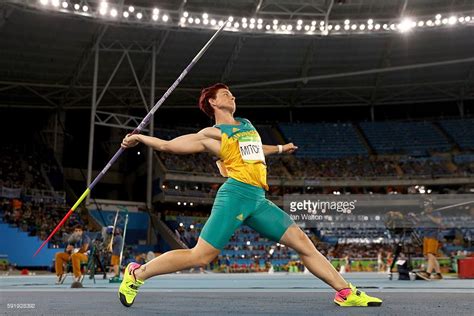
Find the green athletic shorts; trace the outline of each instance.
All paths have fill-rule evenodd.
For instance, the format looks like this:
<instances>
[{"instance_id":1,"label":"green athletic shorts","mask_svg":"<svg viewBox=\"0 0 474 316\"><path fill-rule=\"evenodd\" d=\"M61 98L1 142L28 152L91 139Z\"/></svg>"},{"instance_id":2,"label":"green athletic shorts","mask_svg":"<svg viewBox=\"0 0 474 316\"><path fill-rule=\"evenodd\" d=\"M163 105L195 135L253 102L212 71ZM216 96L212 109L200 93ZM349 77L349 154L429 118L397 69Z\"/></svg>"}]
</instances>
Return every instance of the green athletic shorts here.
<instances>
[{"instance_id":1,"label":"green athletic shorts","mask_svg":"<svg viewBox=\"0 0 474 316\"><path fill-rule=\"evenodd\" d=\"M263 236L278 243L286 231L294 222L287 213L282 210L272 202L265 198L265 193L264 189L229 178L220 188L217 194L212 210L211 214L201 232L200 237L217 249L223 249L237 228L243 224L252 228Z\"/></svg>"}]
</instances>

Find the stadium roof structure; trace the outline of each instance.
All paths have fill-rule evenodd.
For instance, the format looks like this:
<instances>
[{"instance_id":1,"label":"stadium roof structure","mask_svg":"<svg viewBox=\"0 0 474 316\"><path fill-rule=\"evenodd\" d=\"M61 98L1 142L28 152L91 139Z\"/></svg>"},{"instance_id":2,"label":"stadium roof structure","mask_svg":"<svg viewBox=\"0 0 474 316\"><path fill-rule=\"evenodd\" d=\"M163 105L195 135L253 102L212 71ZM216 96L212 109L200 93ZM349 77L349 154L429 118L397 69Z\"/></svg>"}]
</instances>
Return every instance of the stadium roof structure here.
<instances>
[{"instance_id":1,"label":"stadium roof structure","mask_svg":"<svg viewBox=\"0 0 474 316\"><path fill-rule=\"evenodd\" d=\"M197 95L201 88L216 82L226 82L239 98L239 107L307 107L362 106L470 100L474 99L474 2L467 0L250 0L181 0L135 1L131 0L105 1L5 0L0 5L0 107L59 109L68 110L90 109L93 91L96 86L97 110L121 111L150 104L152 62L155 55L155 95L159 98L213 33L219 22L231 19L229 26L170 97L163 107L187 108L196 106Z\"/></svg>"}]
</instances>

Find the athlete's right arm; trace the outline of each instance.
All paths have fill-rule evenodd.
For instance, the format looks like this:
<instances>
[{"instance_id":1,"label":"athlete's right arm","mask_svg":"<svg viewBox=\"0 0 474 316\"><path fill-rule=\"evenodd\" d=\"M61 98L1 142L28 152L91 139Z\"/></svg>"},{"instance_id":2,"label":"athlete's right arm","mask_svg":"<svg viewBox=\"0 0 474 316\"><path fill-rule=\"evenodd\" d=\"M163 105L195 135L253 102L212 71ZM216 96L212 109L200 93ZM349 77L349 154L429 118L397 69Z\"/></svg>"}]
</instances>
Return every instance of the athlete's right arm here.
<instances>
[{"instance_id":1,"label":"athlete's right arm","mask_svg":"<svg viewBox=\"0 0 474 316\"><path fill-rule=\"evenodd\" d=\"M220 146L220 141L209 137L204 133L199 132L199 133L183 135L168 141L153 137L139 134L127 135L123 140L121 146L125 148L135 147L138 143L142 143L149 147L153 148L154 150L176 154L191 154L205 152L209 152L218 156L219 156Z\"/></svg>"}]
</instances>

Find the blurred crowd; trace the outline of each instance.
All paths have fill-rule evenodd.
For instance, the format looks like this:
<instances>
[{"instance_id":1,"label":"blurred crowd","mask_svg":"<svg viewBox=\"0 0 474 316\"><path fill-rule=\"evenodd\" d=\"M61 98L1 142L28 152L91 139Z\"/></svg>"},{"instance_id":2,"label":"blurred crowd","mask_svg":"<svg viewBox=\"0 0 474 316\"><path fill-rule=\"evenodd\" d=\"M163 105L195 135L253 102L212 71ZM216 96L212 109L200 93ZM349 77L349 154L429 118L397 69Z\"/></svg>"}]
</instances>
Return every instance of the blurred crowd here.
<instances>
[{"instance_id":1,"label":"blurred crowd","mask_svg":"<svg viewBox=\"0 0 474 316\"><path fill-rule=\"evenodd\" d=\"M40 163L32 153L27 153L16 146L2 146L0 149L0 155L3 159L0 159L0 187L15 188L24 188L44 190L49 190L50 188L46 183L45 179L41 173L41 167Z\"/></svg>"},{"instance_id":2,"label":"blurred crowd","mask_svg":"<svg viewBox=\"0 0 474 316\"><path fill-rule=\"evenodd\" d=\"M49 203L25 202L19 199L2 199L0 205L0 214L3 222L17 227L23 231L28 232L29 236L36 236L44 241L67 212L68 210L64 205ZM86 225L87 223L80 216L78 212L74 212L62 228L52 237L50 244L54 247L60 246L63 242L63 236L69 233L76 224Z\"/></svg>"},{"instance_id":3,"label":"blurred crowd","mask_svg":"<svg viewBox=\"0 0 474 316\"><path fill-rule=\"evenodd\" d=\"M284 155L282 156L271 156L267 157L268 176L276 178L354 178L401 177L428 177L451 176L472 174L474 170L474 162L468 162L460 164L456 164L448 159L444 160L438 159L411 159L404 157L391 156L382 158L365 157L361 156L327 160ZM184 156L177 156L164 153L158 154L167 170L217 176L219 173L214 158L207 154L199 154Z\"/></svg>"}]
</instances>

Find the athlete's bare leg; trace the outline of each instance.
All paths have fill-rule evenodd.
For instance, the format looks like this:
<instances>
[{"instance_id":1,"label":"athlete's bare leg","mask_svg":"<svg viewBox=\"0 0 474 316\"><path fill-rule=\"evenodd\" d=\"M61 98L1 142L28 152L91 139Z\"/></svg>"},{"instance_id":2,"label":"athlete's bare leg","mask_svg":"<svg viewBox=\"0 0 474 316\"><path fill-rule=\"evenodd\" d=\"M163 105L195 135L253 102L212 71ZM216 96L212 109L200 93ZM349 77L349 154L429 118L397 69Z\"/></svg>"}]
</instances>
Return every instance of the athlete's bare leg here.
<instances>
[{"instance_id":1,"label":"athlete's bare leg","mask_svg":"<svg viewBox=\"0 0 474 316\"><path fill-rule=\"evenodd\" d=\"M281 243L297 251L304 264L312 274L320 279L329 285L334 289L338 291L344 288L348 288L348 282L341 276L327 259L319 252L306 234L296 225L292 225L287 230L280 240Z\"/></svg>"},{"instance_id":2,"label":"athlete's bare leg","mask_svg":"<svg viewBox=\"0 0 474 316\"><path fill-rule=\"evenodd\" d=\"M135 277L138 279L143 281L153 276L175 272L190 268L196 266L205 266L215 258L221 251L215 248L200 237L195 247L191 249L182 249L169 251L157 257L145 264L135 271Z\"/></svg>"}]
</instances>

